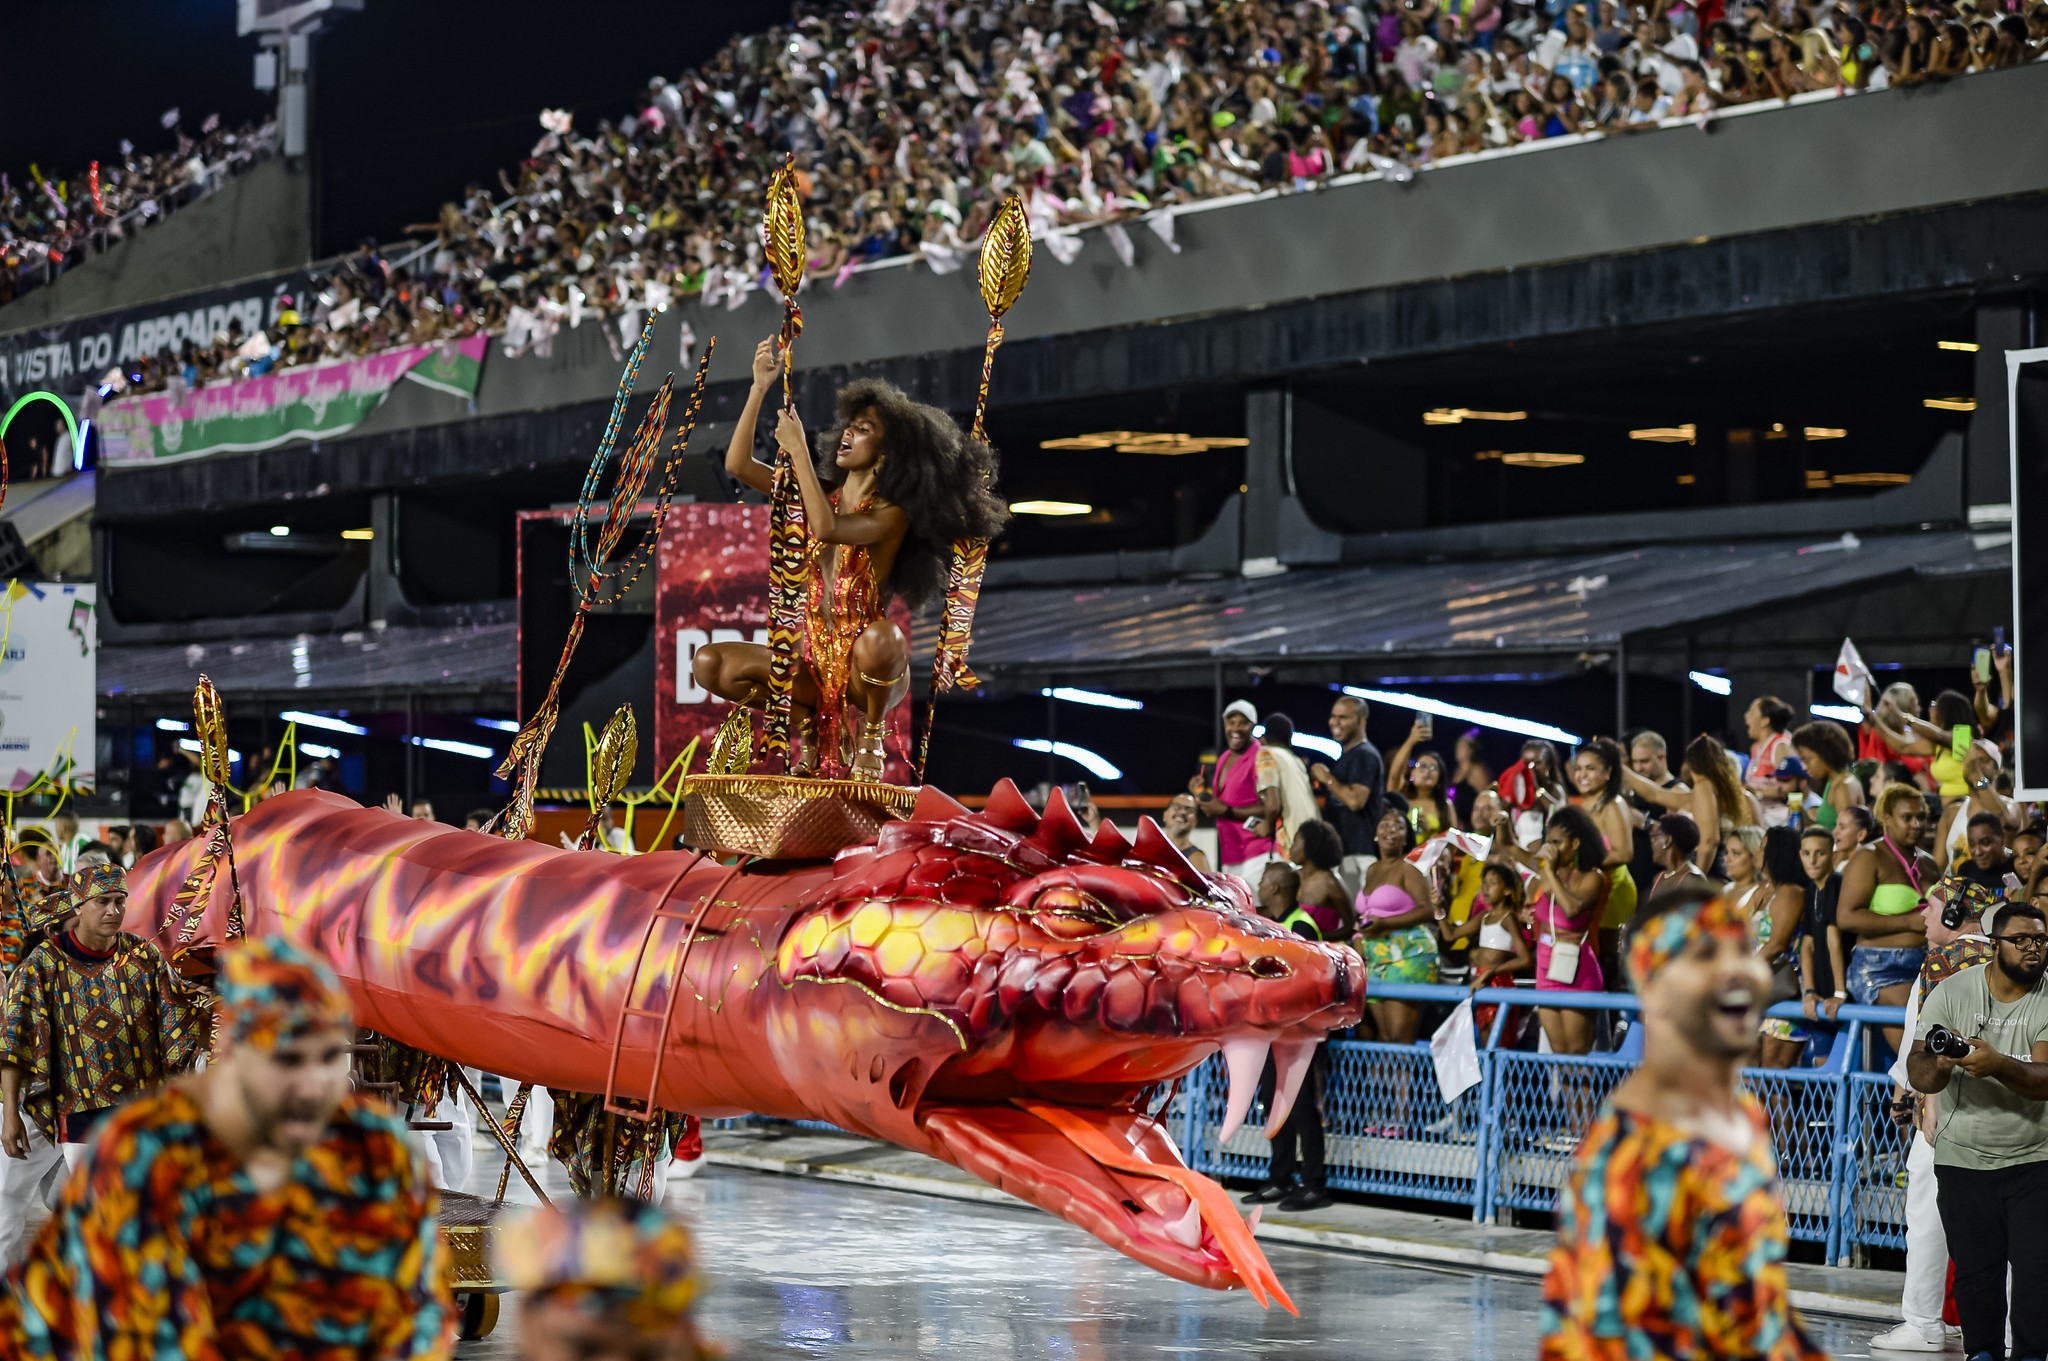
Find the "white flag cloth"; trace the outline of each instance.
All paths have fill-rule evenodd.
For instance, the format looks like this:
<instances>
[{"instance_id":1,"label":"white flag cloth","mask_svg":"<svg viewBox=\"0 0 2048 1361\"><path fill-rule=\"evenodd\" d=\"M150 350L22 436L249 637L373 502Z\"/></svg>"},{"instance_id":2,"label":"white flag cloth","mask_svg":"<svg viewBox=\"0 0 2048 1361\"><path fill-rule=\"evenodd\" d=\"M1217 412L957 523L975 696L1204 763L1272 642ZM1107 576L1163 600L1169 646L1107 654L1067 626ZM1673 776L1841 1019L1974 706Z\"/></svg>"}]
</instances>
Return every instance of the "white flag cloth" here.
<instances>
[{"instance_id":1,"label":"white flag cloth","mask_svg":"<svg viewBox=\"0 0 2048 1361\"><path fill-rule=\"evenodd\" d=\"M1443 1098L1448 1103L1454 1101L1466 1091L1480 1083L1481 1077L1472 1000L1461 1001L1431 1039L1430 1048L1437 1078Z\"/></svg>"},{"instance_id":2,"label":"white flag cloth","mask_svg":"<svg viewBox=\"0 0 2048 1361\"><path fill-rule=\"evenodd\" d=\"M1845 637L1834 669L1832 686L1836 694L1849 703L1860 705L1867 702L1869 689L1873 678L1852 640Z\"/></svg>"},{"instance_id":3,"label":"white flag cloth","mask_svg":"<svg viewBox=\"0 0 2048 1361\"><path fill-rule=\"evenodd\" d=\"M176 127L181 119L181 111L176 105L160 114L160 125L167 130Z\"/></svg>"},{"instance_id":4,"label":"white flag cloth","mask_svg":"<svg viewBox=\"0 0 2048 1361\"><path fill-rule=\"evenodd\" d=\"M1174 254L1180 254L1182 247L1177 241L1174 214L1169 210L1161 210L1146 215L1142 220L1160 241Z\"/></svg>"},{"instance_id":5,"label":"white flag cloth","mask_svg":"<svg viewBox=\"0 0 2048 1361\"><path fill-rule=\"evenodd\" d=\"M1134 243L1123 225L1119 223L1110 223L1102 229L1105 237L1123 265L1127 268L1134 266L1135 252Z\"/></svg>"},{"instance_id":6,"label":"white flag cloth","mask_svg":"<svg viewBox=\"0 0 2048 1361\"><path fill-rule=\"evenodd\" d=\"M1040 238L1041 244L1063 265L1071 264L1082 248L1083 243L1078 233L1068 231L1049 233Z\"/></svg>"}]
</instances>

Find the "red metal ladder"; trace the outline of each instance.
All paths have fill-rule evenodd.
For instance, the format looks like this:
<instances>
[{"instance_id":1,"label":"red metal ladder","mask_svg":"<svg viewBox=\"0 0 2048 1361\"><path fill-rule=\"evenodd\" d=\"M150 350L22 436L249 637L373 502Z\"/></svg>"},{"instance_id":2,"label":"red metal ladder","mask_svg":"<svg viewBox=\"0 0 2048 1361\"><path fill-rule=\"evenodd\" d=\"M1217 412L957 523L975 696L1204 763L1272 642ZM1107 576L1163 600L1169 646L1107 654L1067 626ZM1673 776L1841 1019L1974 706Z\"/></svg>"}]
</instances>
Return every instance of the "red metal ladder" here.
<instances>
[{"instance_id":1,"label":"red metal ladder","mask_svg":"<svg viewBox=\"0 0 2048 1361\"><path fill-rule=\"evenodd\" d=\"M687 959L706 913L747 863L744 859L732 866L694 907L670 906L669 897L691 871L700 866L707 856L699 851L664 891L660 904L649 917L620 1008L611 1046L604 1095L604 1111L648 1124L654 1119L657 1093L679 998L684 988ZM635 1019L659 1021L659 1031L650 1068L647 1094L640 1109L619 1103L618 1077L628 1025ZM655 931L662 921L688 921L683 938L674 951L664 1005L658 1009L634 1006Z\"/></svg>"}]
</instances>

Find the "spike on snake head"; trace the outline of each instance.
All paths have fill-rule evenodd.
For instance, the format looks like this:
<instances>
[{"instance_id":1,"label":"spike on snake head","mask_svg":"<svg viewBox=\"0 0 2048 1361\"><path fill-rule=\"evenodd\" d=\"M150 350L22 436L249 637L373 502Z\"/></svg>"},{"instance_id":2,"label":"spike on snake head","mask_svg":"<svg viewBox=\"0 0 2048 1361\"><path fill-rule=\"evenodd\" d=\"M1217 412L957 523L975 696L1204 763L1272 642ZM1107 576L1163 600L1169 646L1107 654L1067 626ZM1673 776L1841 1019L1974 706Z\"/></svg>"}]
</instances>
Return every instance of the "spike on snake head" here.
<instances>
[{"instance_id":1,"label":"spike on snake head","mask_svg":"<svg viewBox=\"0 0 2048 1361\"><path fill-rule=\"evenodd\" d=\"M984 820L1001 829L1021 834L1030 834L1038 828L1041 821L1012 780L1004 779L993 788L984 809Z\"/></svg>"},{"instance_id":2,"label":"spike on snake head","mask_svg":"<svg viewBox=\"0 0 2048 1361\"><path fill-rule=\"evenodd\" d=\"M1203 878L1150 815L1140 817L1133 854L1135 859L1164 870L1179 883L1190 888L1199 888L1203 883Z\"/></svg>"},{"instance_id":3,"label":"spike on snake head","mask_svg":"<svg viewBox=\"0 0 2048 1361\"><path fill-rule=\"evenodd\" d=\"M938 823L949 822L969 815L969 810L963 805L932 785L925 785L920 790L909 821L916 823Z\"/></svg>"},{"instance_id":4,"label":"spike on snake head","mask_svg":"<svg viewBox=\"0 0 2048 1361\"><path fill-rule=\"evenodd\" d=\"M1100 825L1096 834L1087 851L1087 858L1107 864L1118 864L1131 852L1131 845L1106 818Z\"/></svg>"},{"instance_id":5,"label":"spike on snake head","mask_svg":"<svg viewBox=\"0 0 2048 1361\"><path fill-rule=\"evenodd\" d=\"M1025 843L1042 851L1057 861L1088 848L1089 838L1061 790L1055 786L1048 799L1046 809L1035 831L1027 838Z\"/></svg>"}]
</instances>

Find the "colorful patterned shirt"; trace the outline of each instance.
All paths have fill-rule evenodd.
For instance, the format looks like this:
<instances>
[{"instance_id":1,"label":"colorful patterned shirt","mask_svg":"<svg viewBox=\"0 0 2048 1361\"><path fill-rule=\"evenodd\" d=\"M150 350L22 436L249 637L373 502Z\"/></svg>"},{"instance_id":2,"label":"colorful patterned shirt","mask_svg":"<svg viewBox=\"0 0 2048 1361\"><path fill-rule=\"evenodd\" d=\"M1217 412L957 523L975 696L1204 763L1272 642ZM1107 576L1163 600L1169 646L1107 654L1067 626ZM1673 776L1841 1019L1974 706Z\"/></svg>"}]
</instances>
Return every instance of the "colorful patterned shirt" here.
<instances>
[{"instance_id":1,"label":"colorful patterned shirt","mask_svg":"<svg viewBox=\"0 0 2048 1361\"><path fill-rule=\"evenodd\" d=\"M1957 937L1941 944L1928 946L1920 971L1920 996L1924 1000L1941 981L1967 968L1987 963L1994 957L1997 948L1986 936L1973 934Z\"/></svg>"},{"instance_id":2,"label":"colorful patterned shirt","mask_svg":"<svg viewBox=\"0 0 2048 1361\"><path fill-rule=\"evenodd\" d=\"M14 866L0 889L0 970L12 971L25 955L24 942L32 926L43 924L43 907L51 898L64 896L65 885L45 883L32 869Z\"/></svg>"},{"instance_id":3,"label":"colorful patterned shirt","mask_svg":"<svg viewBox=\"0 0 2048 1361\"><path fill-rule=\"evenodd\" d=\"M204 1036L200 999L179 981L158 948L139 937L122 932L105 955L89 951L66 929L37 945L12 974L0 1014L0 1063L20 1068L23 1111L52 1142L59 1142L60 1123L72 1116L116 1106L151 1089L193 1064Z\"/></svg>"},{"instance_id":4,"label":"colorful patterned shirt","mask_svg":"<svg viewBox=\"0 0 2048 1361\"><path fill-rule=\"evenodd\" d=\"M1766 1117L1753 1097L1741 1098L1757 1133L1746 1156L1687 1134L1672 1125L1608 1106L1582 1140L1571 1176L1557 1207L1557 1240L1544 1286L1545 1322L1541 1361L1691 1361L1695 1358L1766 1358L1770 1361L1827 1361L1790 1307L1785 1265L1788 1229Z\"/></svg>"},{"instance_id":5,"label":"colorful patterned shirt","mask_svg":"<svg viewBox=\"0 0 2048 1361\"><path fill-rule=\"evenodd\" d=\"M297 1162L290 1181L274 1193L261 1190L244 1174L240 1161L204 1124L197 1098L181 1084L134 1102L109 1118L23 1263L14 1268L0 1297L0 1348L14 1356L150 1361L370 1361L450 1357L454 1316L444 1289L435 1195L408 1150L406 1129L387 1110L360 1094L350 1094L329 1120L326 1136Z\"/></svg>"}]
</instances>

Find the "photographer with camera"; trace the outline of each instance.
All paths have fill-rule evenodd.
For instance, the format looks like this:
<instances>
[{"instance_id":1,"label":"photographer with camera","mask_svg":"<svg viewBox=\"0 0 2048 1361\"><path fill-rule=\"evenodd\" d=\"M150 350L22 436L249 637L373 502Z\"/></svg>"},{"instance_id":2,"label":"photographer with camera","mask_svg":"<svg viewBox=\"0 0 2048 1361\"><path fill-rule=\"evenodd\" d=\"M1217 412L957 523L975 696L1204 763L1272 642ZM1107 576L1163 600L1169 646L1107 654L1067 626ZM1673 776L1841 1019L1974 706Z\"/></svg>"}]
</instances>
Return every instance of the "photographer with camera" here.
<instances>
[{"instance_id":1,"label":"photographer with camera","mask_svg":"<svg viewBox=\"0 0 2048 1361\"><path fill-rule=\"evenodd\" d=\"M1873 1347L1887 1351L1938 1352L1945 1350L1948 1335L1943 1322L1949 1252L1938 1207L1931 1105L1910 1089L1906 1053L1895 1057L1888 1074L1899 1090L1890 1112L1908 1141L1905 1217L1906 1253L1900 1324L1870 1340ZM1905 1011L1906 1031L1914 1032L1921 1007L1936 986L1964 969L1991 962L1997 948L1985 933L1995 925L1997 899L1982 887L1952 874L1931 889L1923 915L1929 947Z\"/></svg>"},{"instance_id":2,"label":"photographer with camera","mask_svg":"<svg viewBox=\"0 0 2048 1361\"><path fill-rule=\"evenodd\" d=\"M1938 1095L1933 1150L1939 1214L1956 1271L1955 1295L1969 1357L2002 1361L2007 1313L2007 1271L2020 1283L2010 1310L2016 1358L2048 1356L2048 1293L2039 1288L2048 1272L2048 1151L2048 994L2040 987L2048 956L2048 916L2034 904L2019 904L1989 914L1985 933L1996 949L1989 962L1962 969L1936 985L1921 1006L1906 1072L1915 1090Z\"/></svg>"}]
</instances>

